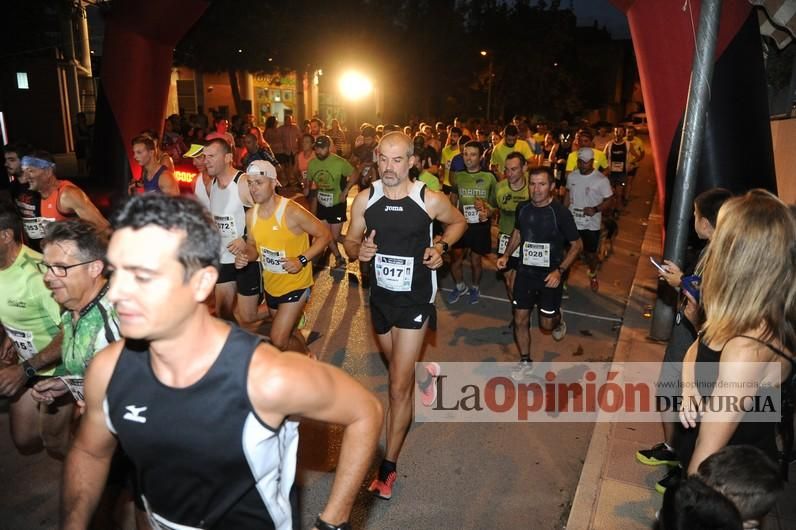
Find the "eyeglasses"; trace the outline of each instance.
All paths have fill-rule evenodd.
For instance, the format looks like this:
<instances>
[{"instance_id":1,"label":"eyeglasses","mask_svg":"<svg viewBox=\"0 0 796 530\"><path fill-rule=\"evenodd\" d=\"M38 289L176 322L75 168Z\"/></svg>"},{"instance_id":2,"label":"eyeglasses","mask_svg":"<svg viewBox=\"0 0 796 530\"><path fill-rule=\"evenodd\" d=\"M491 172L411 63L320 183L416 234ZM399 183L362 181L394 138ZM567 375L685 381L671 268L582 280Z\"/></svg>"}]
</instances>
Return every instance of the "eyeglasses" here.
<instances>
[{"instance_id":1,"label":"eyeglasses","mask_svg":"<svg viewBox=\"0 0 796 530\"><path fill-rule=\"evenodd\" d=\"M38 262L36 265L40 273L46 274L49 269L55 277L66 277L69 269L80 266L92 263L98 260L92 260L70 265L51 265L44 262Z\"/></svg>"}]
</instances>

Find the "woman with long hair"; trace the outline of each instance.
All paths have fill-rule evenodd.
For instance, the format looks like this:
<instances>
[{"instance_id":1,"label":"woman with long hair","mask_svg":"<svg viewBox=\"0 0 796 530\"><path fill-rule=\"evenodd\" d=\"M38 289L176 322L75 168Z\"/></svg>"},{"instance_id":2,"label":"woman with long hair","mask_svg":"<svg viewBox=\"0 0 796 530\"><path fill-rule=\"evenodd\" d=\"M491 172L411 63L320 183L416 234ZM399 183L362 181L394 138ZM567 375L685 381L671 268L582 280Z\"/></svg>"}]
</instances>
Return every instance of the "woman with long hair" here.
<instances>
[{"instance_id":1,"label":"woman with long hair","mask_svg":"<svg viewBox=\"0 0 796 530\"><path fill-rule=\"evenodd\" d=\"M711 243L698 266L703 278L700 288L700 298L706 317L698 338L686 355L683 370L683 407L679 419L692 435L684 437L678 448L681 463L689 473L695 473L701 462L725 446L744 444L756 446L776 461L778 454L776 443L776 423L755 421L750 412L725 406L734 400L738 403L752 394L762 396L792 383L796 344L796 221L788 206L765 190L752 190L743 196L730 199L721 208ZM701 422L696 424L700 413L694 405L701 397L695 385L697 373L708 397L721 399L721 410L703 409Z\"/></svg>"}]
</instances>

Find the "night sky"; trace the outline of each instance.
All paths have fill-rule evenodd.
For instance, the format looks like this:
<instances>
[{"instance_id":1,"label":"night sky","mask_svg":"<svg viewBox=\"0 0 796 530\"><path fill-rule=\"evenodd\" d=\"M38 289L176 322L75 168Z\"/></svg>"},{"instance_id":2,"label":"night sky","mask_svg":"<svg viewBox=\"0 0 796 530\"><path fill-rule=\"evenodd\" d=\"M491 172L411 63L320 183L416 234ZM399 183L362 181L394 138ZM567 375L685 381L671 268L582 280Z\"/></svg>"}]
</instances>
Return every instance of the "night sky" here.
<instances>
[{"instance_id":1,"label":"night sky","mask_svg":"<svg viewBox=\"0 0 796 530\"><path fill-rule=\"evenodd\" d=\"M608 0L572 0L573 8L580 26L585 26L592 25L595 19L600 27L605 25L615 39L630 38L628 23L625 15L619 10ZM562 6L567 6L567 2L562 2Z\"/></svg>"}]
</instances>

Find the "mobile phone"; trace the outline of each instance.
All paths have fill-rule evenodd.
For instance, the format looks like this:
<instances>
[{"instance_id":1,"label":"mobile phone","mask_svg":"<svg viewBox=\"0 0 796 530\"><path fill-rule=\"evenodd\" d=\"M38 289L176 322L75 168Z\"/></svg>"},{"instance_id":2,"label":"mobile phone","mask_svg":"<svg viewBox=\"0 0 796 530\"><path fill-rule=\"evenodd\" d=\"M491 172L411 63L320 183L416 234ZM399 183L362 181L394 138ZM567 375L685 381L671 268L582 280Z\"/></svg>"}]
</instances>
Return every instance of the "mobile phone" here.
<instances>
[{"instance_id":1,"label":"mobile phone","mask_svg":"<svg viewBox=\"0 0 796 530\"><path fill-rule=\"evenodd\" d=\"M697 275L690 275L682 278L681 282L682 288L692 296L698 303L700 300L700 291L701 277Z\"/></svg>"},{"instance_id":2,"label":"mobile phone","mask_svg":"<svg viewBox=\"0 0 796 530\"><path fill-rule=\"evenodd\" d=\"M650 260L653 265L662 273L667 274L669 273L662 265L655 261L655 259L651 256L650 255Z\"/></svg>"}]
</instances>

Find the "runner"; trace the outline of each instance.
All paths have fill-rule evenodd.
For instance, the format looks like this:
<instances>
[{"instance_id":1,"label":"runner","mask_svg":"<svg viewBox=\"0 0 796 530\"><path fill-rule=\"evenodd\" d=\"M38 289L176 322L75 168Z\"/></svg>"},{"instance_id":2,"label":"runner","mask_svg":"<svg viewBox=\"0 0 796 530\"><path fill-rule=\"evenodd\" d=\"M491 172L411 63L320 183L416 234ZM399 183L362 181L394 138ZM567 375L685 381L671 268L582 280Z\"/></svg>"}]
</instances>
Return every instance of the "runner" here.
<instances>
[{"instance_id":1,"label":"runner","mask_svg":"<svg viewBox=\"0 0 796 530\"><path fill-rule=\"evenodd\" d=\"M194 182L194 195L199 202L204 206L209 209L210 205L209 195L212 184L212 180L207 171L207 167L204 152L204 145L198 144L192 144L187 152L183 156L191 159L194 166L198 172Z\"/></svg>"},{"instance_id":2,"label":"runner","mask_svg":"<svg viewBox=\"0 0 796 530\"><path fill-rule=\"evenodd\" d=\"M510 256L516 248L521 248L521 258L519 262L513 290L514 332L521 359L519 364L512 373L513 378L521 380L532 372L530 322L530 311L538 305L540 328L545 331L551 331L554 339L560 342L566 334L566 325L560 311L562 291L560 278L576 259L583 247L572 215L567 209L552 197L554 179L549 168L539 167L531 170L529 178L531 200L517 205L515 227L505 252L496 263L501 271L507 267ZM570 250L564 255L564 244L571 242Z\"/></svg>"},{"instance_id":3,"label":"runner","mask_svg":"<svg viewBox=\"0 0 796 530\"><path fill-rule=\"evenodd\" d=\"M122 333L128 340L116 342L96 355L88 367L85 386L86 411L65 464L61 529L86 528L102 491L114 449L120 443L135 466L138 498L148 514L152 528L290 529L299 524L294 486L299 426L287 417L295 415L344 426L344 430L336 474L328 502L315 523L316 529L350 528L347 517L378 442L382 411L378 399L342 370L297 354L282 353L259 337L211 316L203 300L212 292L218 273L221 237L212 219L194 199L148 194L131 198L116 214L107 258L113 272L109 296L118 311Z\"/></svg>"},{"instance_id":4,"label":"runner","mask_svg":"<svg viewBox=\"0 0 796 530\"><path fill-rule=\"evenodd\" d=\"M645 152L644 145L641 139L637 136L635 127L629 126L627 129L627 138L630 148L630 157L628 163L627 185L626 187L625 194L626 200L629 200L632 190L633 181L637 173L640 162L644 159L646 153Z\"/></svg>"},{"instance_id":5,"label":"runner","mask_svg":"<svg viewBox=\"0 0 796 530\"><path fill-rule=\"evenodd\" d=\"M415 362L419 360L426 330L435 328L436 312L433 302L436 294L436 271L443 263L443 254L459 239L466 229L465 220L444 195L431 191L421 183L409 181L408 175L413 159L411 140L404 133L385 134L379 145L379 168L381 180L374 182L371 188L360 192L353 203L351 222L344 245L349 257L374 262L371 272L371 316L380 346L388 362L389 404L387 415L386 451L376 479L368 487L381 499L390 499L397 476L396 463L412 419L412 393L414 385ZM436 218L447 226L437 244L432 244L432 223Z\"/></svg>"},{"instance_id":6,"label":"runner","mask_svg":"<svg viewBox=\"0 0 796 530\"><path fill-rule=\"evenodd\" d=\"M505 178L502 171L505 166L505 161L509 153L514 152L520 152L525 157L526 161L533 159L534 153L531 147L526 140L520 138L520 133L517 126L509 124L504 128L503 139L495 145L489 162L491 170L496 176L499 181Z\"/></svg>"},{"instance_id":7,"label":"runner","mask_svg":"<svg viewBox=\"0 0 796 530\"><path fill-rule=\"evenodd\" d=\"M480 282L483 268L482 259L492 252L491 226L490 218L497 207L495 195L497 183L494 174L480 169L481 144L476 141L470 141L465 145L463 155L467 171L455 172L452 179L453 188L450 197L451 202L458 205L469 225L464 235L454 246L451 253L451 275L455 283L453 290L449 294L447 300L449 304L456 303L462 295L468 294L470 304L478 303L480 296ZM466 248L470 250L470 259L472 275L472 284L469 290L464 282L462 264Z\"/></svg>"},{"instance_id":8,"label":"runner","mask_svg":"<svg viewBox=\"0 0 796 530\"><path fill-rule=\"evenodd\" d=\"M585 260L587 264L591 290L596 292L599 288L597 273L599 262L598 251L600 240L602 216L603 211L609 212L612 207L614 194L609 180L601 173L594 169L594 156L592 148L581 148L578 153L578 169L570 173L567 178L567 194L564 200L564 206L568 208L573 216L581 238Z\"/></svg>"},{"instance_id":9,"label":"runner","mask_svg":"<svg viewBox=\"0 0 796 530\"><path fill-rule=\"evenodd\" d=\"M38 193L30 190L21 163L22 158L31 151L31 147L23 144L9 144L3 147L4 153L5 166L9 180L9 191L19 214L23 220L23 226L33 226L30 221L26 222L24 220L34 219L40 216L39 210L41 197ZM40 251L39 239L31 239L26 232L25 243L34 250Z\"/></svg>"},{"instance_id":10,"label":"runner","mask_svg":"<svg viewBox=\"0 0 796 530\"><path fill-rule=\"evenodd\" d=\"M222 238L221 265L215 290L216 313L220 318L230 321L234 320L235 301L241 325L251 325L256 321L261 282L260 273L257 263L252 263L240 269L235 268L236 255L243 253L246 249L245 234L245 209L253 205L246 175L232 166L233 158L232 148L223 138L215 138L208 143L204 150L206 168L212 180L209 196L210 209Z\"/></svg>"},{"instance_id":11,"label":"runner","mask_svg":"<svg viewBox=\"0 0 796 530\"><path fill-rule=\"evenodd\" d=\"M356 184L359 177L354 167L345 159L335 154L330 152L331 141L328 136L320 135L314 143L315 158L310 160L308 168L308 180L311 184L309 189L317 190L317 217L328 226L332 234L332 239L327 246L335 257L335 268L346 268L347 264L338 247L338 242L343 224L347 219L346 213L348 192Z\"/></svg>"},{"instance_id":12,"label":"runner","mask_svg":"<svg viewBox=\"0 0 796 530\"><path fill-rule=\"evenodd\" d=\"M592 148L594 152L595 169L607 175L608 165L607 158L603 150L598 150L593 147L593 133L588 129L581 129L576 132L572 145L572 149L567 156L565 169L566 173L573 171L577 168L577 164L578 152L580 148L587 147Z\"/></svg>"},{"instance_id":13,"label":"runner","mask_svg":"<svg viewBox=\"0 0 796 530\"><path fill-rule=\"evenodd\" d=\"M444 193L449 194L451 191L451 166L453 158L460 153L459 145L459 141L462 135L461 129L457 127L452 127L449 134L446 137L446 143L441 152L440 164L443 174L442 184Z\"/></svg>"},{"instance_id":14,"label":"runner","mask_svg":"<svg viewBox=\"0 0 796 530\"><path fill-rule=\"evenodd\" d=\"M259 260L262 267L262 275L266 301L273 322L269 336L273 345L282 350L306 351L303 335L293 332L309 298L310 289L313 284L311 260L322 253L331 239L331 234L326 226L300 205L275 193L278 182L276 170L268 161L255 161L247 169L250 190L255 204L246 214L247 234L247 250L238 256L237 264L241 266ZM310 247L310 235L314 241Z\"/></svg>"},{"instance_id":15,"label":"runner","mask_svg":"<svg viewBox=\"0 0 796 530\"><path fill-rule=\"evenodd\" d=\"M522 154L518 152L512 152L507 156L505 164L505 179L497 183L496 198L499 211L499 229L497 255L502 255L505 251L515 227L516 210L518 205L530 199L528 185L525 175L527 162ZM519 257L519 246L508 260L507 267L503 274L509 300L512 300L514 283Z\"/></svg>"},{"instance_id":16,"label":"runner","mask_svg":"<svg viewBox=\"0 0 796 530\"><path fill-rule=\"evenodd\" d=\"M625 141L625 130L622 126L614 128L614 138L605 145L604 152L608 161L610 183L617 198L616 209L622 208L626 203L625 190L627 183L627 170L629 161L631 157L629 143Z\"/></svg>"},{"instance_id":17,"label":"runner","mask_svg":"<svg viewBox=\"0 0 796 530\"><path fill-rule=\"evenodd\" d=\"M26 233L31 240L39 240L43 238L46 224L53 221L65 220L71 218L80 218L91 222L101 230L107 230L108 222L84 192L70 181L57 179L55 172L56 168L54 160L50 154L44 151L34 151L28 156L23 157L22 166L25 173L25 178L31 191L38 192L40 196L39 211L39 217L24 219Z\"/></svg>"},{"instance_id":18,"label":"runner","mask_svg":"<svg viewBox=\"0 0 796 530\"><path fill-rule=\"evenodd\" d=\"M42 259L42 255L22 244L22 221L11 203L3 200L0 204L0 312L0 320L5 334L0 351L0 396L10 397L9 421L12 441L21 454L32 454L46 448L52 457L63 458L68 446L68 437L63 435L71 418L72 408L59 402L50 406L41 406L33 399L31 387L39 378L52 375L56 364L60 361L62 337L58 303L54 300L45 286L37 266Z\"/></svg>"},{"instance_id":19,"label":"runner","mask_svg":"<svg viewBox=\"0 0 796 530\"><path fill-rule=\"evenodd\" d=\"M157 157L155 142L149 136L141 135L134 138L131 142L134 158L141 167L142 171L140 178L133 180L130 184L129 194L138 193L143 193L159 191L171 195L180 195L179 187L172 171L160 163Z\"/></svg>"}]
</instances>

